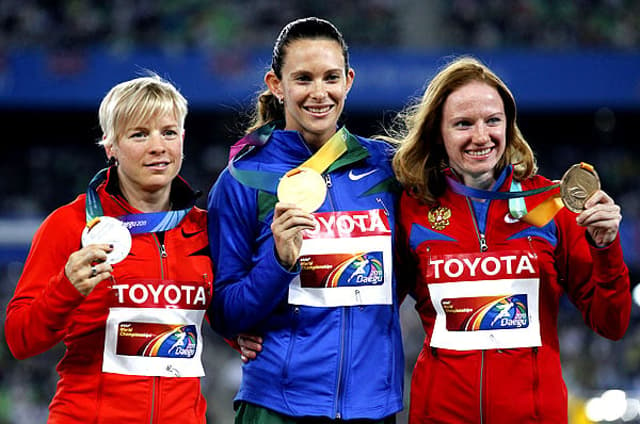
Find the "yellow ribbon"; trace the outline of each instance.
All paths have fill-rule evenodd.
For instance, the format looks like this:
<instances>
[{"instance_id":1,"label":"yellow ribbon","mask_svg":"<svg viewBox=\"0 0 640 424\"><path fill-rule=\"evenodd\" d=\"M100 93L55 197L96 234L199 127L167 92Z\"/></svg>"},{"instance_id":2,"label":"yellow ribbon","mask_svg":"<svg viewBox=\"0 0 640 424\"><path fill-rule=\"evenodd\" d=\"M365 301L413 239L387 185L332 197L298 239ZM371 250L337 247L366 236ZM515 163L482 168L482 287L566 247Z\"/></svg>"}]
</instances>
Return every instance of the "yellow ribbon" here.
<instances>
[{"instance_id":1,"label":"yellow ribbon","mask_svg":"<svg viewBox=\"0 0 640 424\"><path fill-rule=\"evenodd\" d=\"M336 160L347 151L347 147L346 143L347 135L346 131L343 127L338 131L319 149L306 161L302 164L286 173L285 176L288 177L296 174L300 172L300 168L309 168L321 174Z\"/></svg>"}]
</instances>

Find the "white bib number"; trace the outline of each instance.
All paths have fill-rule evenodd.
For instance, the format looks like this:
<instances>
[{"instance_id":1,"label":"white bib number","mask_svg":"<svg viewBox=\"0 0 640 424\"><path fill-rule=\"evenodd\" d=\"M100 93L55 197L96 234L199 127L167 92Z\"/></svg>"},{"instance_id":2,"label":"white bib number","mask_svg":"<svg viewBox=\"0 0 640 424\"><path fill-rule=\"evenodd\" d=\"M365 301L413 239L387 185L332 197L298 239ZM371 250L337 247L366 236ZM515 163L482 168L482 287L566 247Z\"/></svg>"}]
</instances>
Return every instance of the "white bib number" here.
<instances>
[{"instance_id":1,"label":"white bib number","mask_svg":"<svg viewBox=\"0 0 640 424\"><path fill-rule=\"evenodd\" d=\"M316 213L316 230L305 232L300 258L301 274L290 283L288 300L290 304L323 307L331 307L382 304L392 304L392 261L391 232L388 221L382 210L323 213Z\"/></svg>"}]
</instances>

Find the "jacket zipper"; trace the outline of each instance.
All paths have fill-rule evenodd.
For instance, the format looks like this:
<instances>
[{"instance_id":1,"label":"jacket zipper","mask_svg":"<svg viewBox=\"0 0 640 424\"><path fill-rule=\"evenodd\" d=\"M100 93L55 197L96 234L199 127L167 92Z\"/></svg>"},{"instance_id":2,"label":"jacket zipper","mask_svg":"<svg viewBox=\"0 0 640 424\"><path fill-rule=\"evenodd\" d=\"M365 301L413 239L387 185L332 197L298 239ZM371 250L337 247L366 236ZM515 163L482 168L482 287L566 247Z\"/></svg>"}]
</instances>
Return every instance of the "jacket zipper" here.
<instances>
[{"instance_id":1,"label":"jacket zipper","mask_svg":"<svg viewBox=\"0 0 640 424\"><path fill-rule=\"evenodd\" d=\"M349 315L349 307L342 307L343 313L340 336L340 355L338 365L338 374L336 383L334 417L337 419L341 419L342 380L344 368L345 344L347 329L347 323ZM332 179L330 174L328 173L323 175L327 189L327 196L331 207L331 211L335 212L337 209L332 193Z\"/></svg>"},{"instance_id":2,"label":"jacket zipper","mask_svg":"<svg viewBox=\"0 0 640 424\"><path fill-rule=\"evenodd\" d=\"M159 394L159 391L157 387L158 386L160 382L159 377L155 376L156 377L152 377L152 394L151 415L149 420L149 424L153 424L155 420L156 414L156 409L159 402L158 397L159 397L158 392Z\"/></svg>"},{"instance_id":3,"label":"jacket zipper","mask_svg":"<svg viewBox=\"0 0 640 424\"><path fill-rule=\"evenodd\" d=\"M539 417L539 406L540 402L539 397L539 374L538 359L539 347L532 347L533 371L533 384L534 406L534 416L537 420Z\"/></svg>"},{"instance_id":4,"label":"jacket zipper","mask_svg":"<svg viewBox=\"0 0 640 424\"><path fill-rule=\"evenodd\" d=\"M332 181L331 177L328 173L323 175L324 181L325 179L325 184L327 188L327 197L329 201L331 208L332 211L336 211L336 210L332 193L331 189L332 187Z\"/></svg>"},{"instance_id":5,"label":"jacket zipper","mask_svg":"<svg viewBox=\"0 0 640 424\"><path fill-rule=\"evenodd\" d=\"M472 220L476 234L478 239L480 250L481 252L485 252L488 248L488 244L485 237L485 234L480 231L477 221L474 209L468 197L466 201L471 214Z\"/></svg>"},{"instance_id":6,"label":"jacket zipper","mask_svg":"<svg viewBox=\"0 0 640 424\"><path fill-rule=\"evenodd\" d=\"M481 349L481 357L480 378L480 382L479 405L479 410L480 424L484 422L483 400L484 386L484 371L485 351Z\"/></svg>"},{"instance_id":7,"label":"jacket zipper","mask_svg":"<svg viewBox=\"0 0 640 424\"><path fill-rule=\"evenodd\" d=\"M163 236L163 241L161 242L159 237L158 237L157 233L152 233L158 249L160 260L160 278L163 279L165 278L164 261L164 259L168 257L168 254L166 249L164 237Z\"/></svg>"},{"instance_id":8,"label":"jacket zipper","mask_svg":"<svg viewBox=\"0 0 640 424\"><path fill-rule=\"evenodd\" d=\"M152 389L152 414L149 423L152 424L155 422L156 413L159 403L159 391L160 377L156 376L151 378L153 378ZM163 234L162 243L157 233L152 233L157 245L159 251L160 261L160 269L161 279L165 279L164 260L168 256L165 245L165 240L166 234Z\"/></svg>"},{"instance_id":9,"label":"jacket zipper","mask_svg":"<svg viewBox=\"0 0 640 424\"><path fill-rule=\"evenodd\" d=\"M478 239L480 252L484 252L488 250L488 244L486 240L485 234L480 231L474 209L468 197L465 199L472 218L474 229ZM484 373L485 351L481 349L481 364L479 378L479 408L480 424L484 422L483 413L484 415L483 405L484 383Z\"/></svg>"},{"instance_id":10,"label":"jacket zipper","mask_svg":"<svg viewBox=\"0 0 640 424\"><path fill-rule=\"evenodd\" d=\"M343 313L341 326L340 341L340 356L338 364L338 371L335 404L335 411L334 415L337 420L341 419L342 382L343 375L345 350L345 341L347 337L348 320L350 315L350 308L342 306ZM331 190L332 184L331 176L329 174L325 174L325 179L332 211L337 211Z\"/></svg>"},{"instance_id":11,"label":"jacket zipper","mask_svg":"<svg viewBox=\"0 0 640 424\"><path fill-rule=\"evenodd\" d=\"M389 211L386 206L384 202L380 197L376 197L376 200L382 207L386 216L389 217L390 217L390 215Z\"/></svg>"},{"instance_id":12,"label":"jacket zipper","mask_svg":"<svg viewBox=\"0 0 640 424\"><path fill-rule=\"evenodd\" d=\"M342 383L344 363L345 340L346 338L347 326L350 315L348 307L343 307L343 317L341 325L340 344L340 355L338 365L338 374L337 378L336 391L335 406L334 415L335 419L340 420L341 418Z\"/></svg>"}]
</instances>

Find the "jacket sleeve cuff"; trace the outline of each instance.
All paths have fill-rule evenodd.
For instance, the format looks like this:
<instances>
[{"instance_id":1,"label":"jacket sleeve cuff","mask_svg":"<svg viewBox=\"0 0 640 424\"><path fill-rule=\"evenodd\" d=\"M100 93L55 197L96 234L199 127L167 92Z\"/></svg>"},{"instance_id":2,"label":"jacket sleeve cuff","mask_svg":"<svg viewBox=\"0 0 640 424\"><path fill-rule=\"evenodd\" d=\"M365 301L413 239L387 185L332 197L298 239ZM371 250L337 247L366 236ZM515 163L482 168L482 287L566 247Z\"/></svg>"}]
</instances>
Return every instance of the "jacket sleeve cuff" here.
<instances>
[{"instance_id":1,"label":"jacket sleeve cuff","mask_svg":"<svg viewBox=\"0 0 640 424\"><path fill-rule=\"evenodd\" d=\"M275 261L278 265L281 270L286 272L289 275L294 276L299 273L300 273L301 269L300 263L298 259L293 267L289 268L282 263L279 258L274 244L273 250L272 248L273 256L273 257Z\"/></svg>"},{"instance_id":2,"label":"jacket sleeve cuff","mask_svg":"<svg viewBox=\"0 0 640 424\"><path fill-rule=\"evenodd\" d=\"M593 261L593 271L595 279L602 284L606 284L610 282L615 282L618 277L625 273L627 269L624 262L622 248L619 233L615 240L607 246L598 247L589 242L591 254Z\"/></svg>"},{"instance_id":3,"label":"jacket sleeve cuff","mask_svg":"<svg viewBox=\"0 0 640 424\"><path fill-rule=\"evenodd\" d=\"M84 300L84 296L76 289L66 276L63 269L57 275L50 279L44 298L46 305L46 309L52 313L47 315L47 326L53 330L60 330L66 326L70 313Z\"/></svg>"}]
</instances>

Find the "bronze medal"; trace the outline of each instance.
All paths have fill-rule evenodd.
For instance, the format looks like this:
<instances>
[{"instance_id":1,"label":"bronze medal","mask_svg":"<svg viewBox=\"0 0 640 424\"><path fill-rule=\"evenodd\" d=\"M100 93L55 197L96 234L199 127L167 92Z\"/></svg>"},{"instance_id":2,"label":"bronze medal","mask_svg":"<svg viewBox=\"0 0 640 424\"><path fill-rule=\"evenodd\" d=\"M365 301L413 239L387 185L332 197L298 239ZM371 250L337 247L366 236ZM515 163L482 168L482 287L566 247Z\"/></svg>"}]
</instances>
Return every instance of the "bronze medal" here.
<instances>
[{"instance_id":1,"label":"bronze medal","mask_svg":"<svg viewBox=\"0 0 640 424\"><path fill-rule=\"evenodd\" d=\"M586 202L594 193L600 189L600 181L598 175L593 167L586 163L576 164L569 168L562 178L560 185L560 190L561 198L565 206L571 211L577 213L582 212L585 208L584 206Z\"/></svg>"},{"instance_id":2,"label":"bronze medal","mask_svg":"<svg viewBox=\"0 0 640 424\"><path fill-rule=\"evenodd\" d=\"M281 179L277 188L277 195L280 202L287 203L292 203L306 212L311 213L318 209L324 202L327 190L323 177L317 172L310 168L302 167L289 172Z\"/></svg>"}]
</instances>

